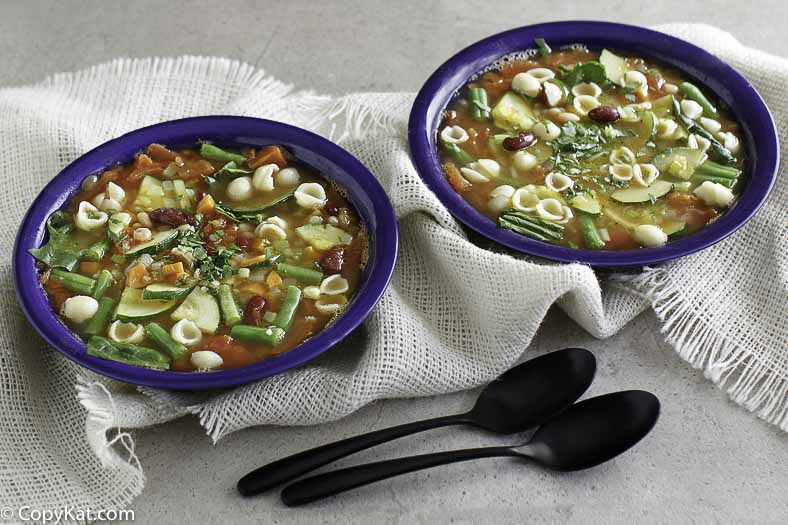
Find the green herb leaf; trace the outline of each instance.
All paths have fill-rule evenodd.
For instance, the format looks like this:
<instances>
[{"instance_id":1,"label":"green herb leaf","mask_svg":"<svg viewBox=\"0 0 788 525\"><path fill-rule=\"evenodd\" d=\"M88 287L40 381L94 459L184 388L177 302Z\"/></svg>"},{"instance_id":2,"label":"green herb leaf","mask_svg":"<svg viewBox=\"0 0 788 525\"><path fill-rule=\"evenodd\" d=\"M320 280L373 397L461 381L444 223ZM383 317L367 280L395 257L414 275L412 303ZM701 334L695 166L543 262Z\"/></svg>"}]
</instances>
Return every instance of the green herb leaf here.
<instances>
[{"instance_id":1,"label":"green herb leaf","mask_svg":"<svg viewBox=\"0 0 788 525\"><path fill-rule=\"evenodd\" d=\"M68 214L62 211L57 211L50 215L47 221L47 227L49 238L46 244L38 248L33 248L28 251L34 258L52 268L60 268L71 271L79 261L80 248L76 238L72 235L73 227Z\"/></svg>"},{"instance_id":2,"label":"green herb leaf","mask_svg":"<svg viewBox=\"0 0 788 525\"><path fill-rule=\"evenodd\" d=\"M559 74L563 82L570 88L578 84L586 82L593 82L603 87L609 83L604 66L597 61L590 61L584 63L578 64L571 68L564 65L559 65Z\"/></svg>"}]
</instances>

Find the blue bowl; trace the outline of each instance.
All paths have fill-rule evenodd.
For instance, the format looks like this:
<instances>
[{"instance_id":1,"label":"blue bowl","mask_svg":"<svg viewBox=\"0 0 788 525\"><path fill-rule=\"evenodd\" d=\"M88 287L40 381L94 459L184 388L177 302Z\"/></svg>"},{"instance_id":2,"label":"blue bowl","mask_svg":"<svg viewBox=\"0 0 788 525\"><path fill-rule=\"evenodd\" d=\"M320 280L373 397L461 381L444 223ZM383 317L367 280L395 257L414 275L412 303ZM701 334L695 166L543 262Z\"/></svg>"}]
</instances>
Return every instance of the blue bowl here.
<instances>
[{"instance_id":1,"label":"blue bowl","mask_svg":"<svg viewBox=\"0 0 788 525\"><path fill-rule=\"evenodd\" d=\"M95 148L70 164L45 186L24 218L16 239L13 256L13 279L19 303L31 324L49 344L79 364L100 374L131 383L169 389L215 389L231 387L280 373L303 363L329 349L362 323L382 295L390 280L396 259L398 237L395 213L385 192L373 175L352 155L324 138L292 126L262 119L228 116L210 116L170 121L136 130ZM63 207L78 190L83 179L115 165L129 162L150 143L159 143L178 148L195 146L202 139L228 147L283 145L301 162L311 167L346 191L369 235L369 258L359 288L342 316L316 335L286 353L242 368L203 373L152 370L97 358L86 354L85 343L57 318L41 286L35 262L28 250L45 242L46 221L51 213Z\"/></svg>"},{"instance_id":2,"label":"blue bowl","mask_svg":"<svg viewBox=\"0 0 788 525\"><path fill-rule=\"evenodd\" d=\"M436 70L418 93L410 115L408 134L413 159L420 176L454 216L471 229L505 246L524 253L561 262L579 262L598 267L634 267L662 262L687 255L707 247L723 239L741 227L762 205L773 185L779 163L779 146L775 125L766 105L753 86L741 75L725 63L697 46L665 34L634 26L613 23L589 21L566 21L526 26L491 36L460 51ZM447 182L441 169L437 153L437 131L444 109L461 88L473 77L502 56L533 47L533 39L542 37L554 48L579 42L593 49L608 48L638 55L674 68L712 92L727 105L738 122L747 147L746 183L733 207L718 219L695 234L660 247L621 251L597 251L565 248L533 240L501 228L466 202Z\"/></svg>"}]
</instances>

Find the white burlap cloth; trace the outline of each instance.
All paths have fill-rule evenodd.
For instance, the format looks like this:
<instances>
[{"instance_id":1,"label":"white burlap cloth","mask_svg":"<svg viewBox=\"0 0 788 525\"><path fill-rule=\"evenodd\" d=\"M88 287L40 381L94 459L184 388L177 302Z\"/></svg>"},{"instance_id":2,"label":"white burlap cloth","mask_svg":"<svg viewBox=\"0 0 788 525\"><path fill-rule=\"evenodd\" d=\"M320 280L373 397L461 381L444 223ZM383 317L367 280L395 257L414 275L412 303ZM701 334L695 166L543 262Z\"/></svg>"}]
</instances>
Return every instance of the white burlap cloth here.
<instances>
[{"instance_id":1,"label":"white burlap cloth","mask_svg":"<svg viewBox=\"0 0 788 525\"><path fill-rule=\"evenodd\" d=\"M2 286L0 336L0 502L10 506L119 508L141 492L145 479L130 436L119 429L140 428L195 412L213 440L252 424L305 425L342 417L375 399L432 395L469 388L484 383L511 365L528 346L548 308L555 302L594 337L609 337L650 304L662 321L665 337L692 366L699 367L733 399L766 420L788 430L788 323L786 319L788 268L788 179L782 174L765 208L741 231L710 249L634 277L599 281L588 266L538 263L474 245L419 178L410 161L405 128L413 94L355 94L336 98L295 91L247 65L225 59L186 57L175 59L119 60L76 73L56 75L36 85L0 90L0 134L4 141L0 190L5 200L0 245ZM16 302L10 276L10 253L17 227L32 200L50 178L75 157L103 142L138 127L183 116L233 114L275 119L312 129L341 143L371 169L389 193L401 224L401 251L391 286L364 326L351 339L303 367L260 382L222 393L182 394L136 388L92 375L45 346L26 322ZM788 61L742 46L728 34L705 26L676 25L660 29L692 41L727 61L748 77L770 105L785 145L788 110Z\"/></svg>"}]
</instances>

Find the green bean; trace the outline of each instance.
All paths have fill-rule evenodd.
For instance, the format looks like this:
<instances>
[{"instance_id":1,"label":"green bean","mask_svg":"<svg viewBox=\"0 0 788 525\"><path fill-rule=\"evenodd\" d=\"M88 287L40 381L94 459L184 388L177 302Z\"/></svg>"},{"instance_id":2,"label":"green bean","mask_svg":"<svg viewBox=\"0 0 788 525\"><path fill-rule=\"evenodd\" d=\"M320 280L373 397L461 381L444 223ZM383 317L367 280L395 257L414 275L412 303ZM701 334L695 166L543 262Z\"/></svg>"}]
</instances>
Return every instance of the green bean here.
<instances>
[{"instance_id":1,"label":"green bean","mask_svg":"<svg viewBox=\"0 0 788 525\"><path fill-rule=\"evenodd\" d=\"M92 336L88 341L86 348L88 354L92 356L133 365L157 369L169 369L170 365L168 358L159 352L153 349L136 345L123 343L114 343L100 336Z\"/></svg>"},{"instance_id":2,"label":"green bean","mask_svg":"<svg viewBox=\"0 0 788 525\"><path fill-rule=\"evenodd\" d=\"M537 47L540 56L545 56L550 55L552 51L550 47L543 38L534 38L534 42Z\"/></svg>"},{"instance_id":3,"label":"green bean","mask_svg":"<svg viewBox=\"0 0 788 525\"><path fill-rule=\"evenodd\" d=\"M718 111L706 97L698 87L689 82L683 82L680 87L685 96L698 103L703 109L706 115L711 118L716 118L718 115Z\"/></svg>"},{"instance_id":4,"label":"green bean","mask_svg":"<svg viewBox=\"0 0 788 525\"><path fill-rule=\"evenodd\" d=\"M471 105L471 114L474 120L486 120L490 118L490 110L487 93L485 89L476 87L477 88L470 88L468 95L469 101Z\"/></svg>"},{"instance_id":5,"label":"green bean","mask_svg":"<svg viewBox=\"0 0 788 525\"><path fill-rule=\"evenodd\" d=\"M292 324L295 317L296 311L301 300L301 290L295 286L288 286L286 296L280 308L276 318L273 324L285 330L288 330Z\"/></svg>"},{"instance_id":6,"label":"green bean","mask_svg":"<svg viewBox=\"0 0 788 525\"><path fill-rule=\"evenodd\" d=\"M731 167L722 165L709 160L708 160L700 164L694 173L710 176L735 179L741 174L741 170Z\"/></svg>"},{"instance_id":7,"label":"green bean","mask_svg":"<svg viewBox=\"0 0 788 525\"><path fill-rule=\"evenodd\" d=\"M241 316L231 290L230 286L226 284L219 285L218 296L223 319L226 326L232 326L240 322Z\"/></svg>"},{"instance_id":8,"label":"green bean","mask_svg":"<svg viewBox=\"0 0 788 525\"><path fill-rule=\"evenodd\" d=\"M729 188L731 188L737 183L736 179L727 178L723 177L718 177L707 175L700 175L696 173L693 177L694 180L701 181L708 181L720 184Z\"/></svg>"},{"instance_id":9,"label":"green bean","mask_svg":"<svg viewBox=\"0 0 788 525\"><path fill-rule=\"evenodd\" d=\"M155 322L150 322L145 327L145 332L149 339L159 348L167 353L174 360L178 359L188 352L188 350L184 345L174 341L167 331Z\"/></svg>"},{"instance_id":10,"label":"green bean","mask_svg":"<svg viewBox=\"0 0 788 525\"><path fill-rule=\"evenodd\" d=\"M89 321L85 327L84 332L89 335L97 335L104 332L114 309L115 301L108 297L103 297L99 299L98 309L95 314Z\"/></svg>"},{"instance_id":11,"label":"green bean","mask_svg":"<svg viewBox=\"0 0 788 525\"><path fill-rule=\"evenodd\" d=\"M53 269L50 274L50 277L67 289L82 295L90 295L92 294L96 284L95 280L77 273L57 269Z\"/></svg>"},{"instance_id":12,"label":"green bean","mask_svg":"<svg viewBox=\"0 0 788 525\"><path fill-rule=\"evenodd\" d=\"M246 157L239 154L226 151L212 144L202 143L200 150L200 155L206 159L227 162L233 161L240 165L246 163Z\"/></svg>"},{"instance_id":13,"label":"green bean","mask_svg":"<svg viewBox=\"0 0 788 525\"><path fill-rule=\"evenodd\" d=\"M590 249L602 249L606 245L600 237L596 227L594 217L590 214L578 211L578 216L581 232L585 241L586 247Z\"/></svg>"},{"instance_id":14,"label":"green bean","mask_svg":"<svg viewBox=\"0 0 788 525\"><path fill-rule=\"evenodd\" d=\"M678 100L672 96L672 103L673 115L682 125L686 129L688 133L694 133L710 141L710 154L717 160L729 165L736 164L736 159L713 135L690 119L682 114Z\"/></svg>"},{"instance_id":15,"label":"green bean","mask_svg":"<svg viewBox=\"0 0 788 525\"><path fill-rule=\"evenodd\" d=\"M323 278L322 272L310 269L283 263L277 263L276 267L277 271L286 277L292 278L309 285L316 285L320 284Z\"/></svg>"},{"instance_id":16,"label":"green bean","mask_svg":"<svg viewBox=\"0 0 788 525\"><path fill-rule=\"evenodd\" d=\"M277 326L272 326L264 328L238 324L233 327L231 331L231 337L238 340L243 341L260 344L264 344L274 346L282 341L286 333L283 329Z\"/></svg>"},{"instance_id":17,"label":"green bean","mask_svg":"<svg viewBox=\"0 0 788 525\"><path fill-rule=\"evenodd\" d=\"M459 147L459 145L451 143L444 143L444 146L447 152L451 155L454 160L462 166L464 166L474 161L474 160L469 154Z\"/></svg>"},{"instance_id":18,"label":"green bean","mask_svg":"<svg viewBox=\"0 0 788 525\"><path fill-rule=\"evenodd\" d=\"M104 257L111 247L110 240L104 239L95 243L81 252L81 259L87 261L99 262Z\"/></svg>"},{"instance_id":19,"label":"green bean","mask_svg":"<svg viewBox=\"0 0 788 525\"><path fill-rule=\"evenodd\" d=\"M112 274L109 270L104 269L100 273L97 279L92 295L97 300L101 298L105 293L107 288L112 284L114 280Z\"/></svg>"}]
</instances>

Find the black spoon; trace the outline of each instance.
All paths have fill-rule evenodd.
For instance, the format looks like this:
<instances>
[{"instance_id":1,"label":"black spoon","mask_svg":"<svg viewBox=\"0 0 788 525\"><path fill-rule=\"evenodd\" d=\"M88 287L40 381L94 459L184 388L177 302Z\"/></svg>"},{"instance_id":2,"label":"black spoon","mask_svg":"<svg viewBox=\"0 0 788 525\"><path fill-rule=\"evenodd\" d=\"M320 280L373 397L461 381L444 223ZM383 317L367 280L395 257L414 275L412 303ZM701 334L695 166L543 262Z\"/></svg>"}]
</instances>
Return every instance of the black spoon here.
<instances>
[{"instance_id":1,"label":"black spoon","mask_svg":"<svg viewBox=\"0 0 788 525\"><path fill-rule=\"evenodd\" d=\"M380 430L328 444L281 459L250 472L240 479L237 486L240 493L245 496L255 495L277 486L328 463L370 447L414 433L445 426L462 424L475 426L496 433L511 433L524 431L543 422L564 410L577 400L591 384L596 370L596 358L587 350L579 348L570 348L546 354L525 362L507 371L487 386L481 393L474 407L465 413L415 422Z\"/></svg>"},{"instance_id":2,"label":"black spoon","mask_svg":"<svg viewBox=\"0 0 788 525\"><path fill-rule=\"evenodd\" d=\"M442 452L367 464L317 475L294 483L282 491L282 501L288 506L298 506L361 486L402 474L450 463L490 457L509 457L526 458L550 469L562 471L580 470L600 464L622 453L634 445L652 429L658 418L660 407L658 399L648 392L634 390L609 394L585 400L574 405L539 428L526 444L510 447L492 447Z\"/></svg>"}]
</instances>

